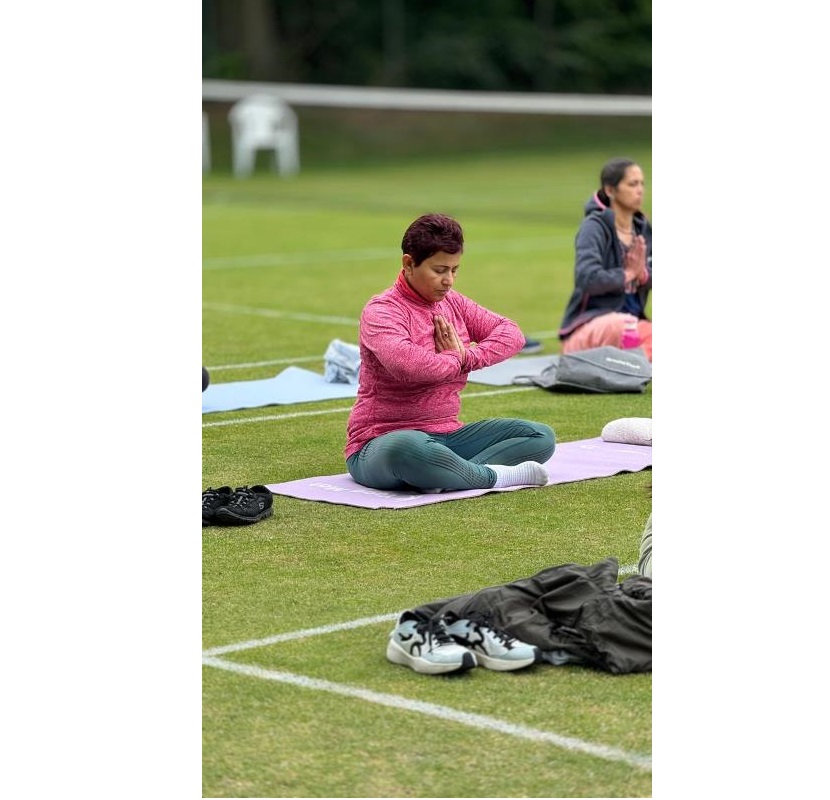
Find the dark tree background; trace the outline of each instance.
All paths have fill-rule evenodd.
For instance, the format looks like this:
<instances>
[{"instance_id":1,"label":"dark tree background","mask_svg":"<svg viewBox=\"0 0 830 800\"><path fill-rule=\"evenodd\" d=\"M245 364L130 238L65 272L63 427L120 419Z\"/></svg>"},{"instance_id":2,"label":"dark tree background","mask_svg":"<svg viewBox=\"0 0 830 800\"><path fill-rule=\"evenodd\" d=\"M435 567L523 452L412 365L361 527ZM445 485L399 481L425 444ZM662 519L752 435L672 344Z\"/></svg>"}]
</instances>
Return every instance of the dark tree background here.
<instances>
[{"instance_id":1,"label":"dark tree background","mask_svg":"<svg viewBox=\"0 0 830 800\"><path fill-rule=\"evenodd\" d=\"M477 90L651 95L651 0L203 0L203 77L271 82Z\"/></svg>"}]
</instances>

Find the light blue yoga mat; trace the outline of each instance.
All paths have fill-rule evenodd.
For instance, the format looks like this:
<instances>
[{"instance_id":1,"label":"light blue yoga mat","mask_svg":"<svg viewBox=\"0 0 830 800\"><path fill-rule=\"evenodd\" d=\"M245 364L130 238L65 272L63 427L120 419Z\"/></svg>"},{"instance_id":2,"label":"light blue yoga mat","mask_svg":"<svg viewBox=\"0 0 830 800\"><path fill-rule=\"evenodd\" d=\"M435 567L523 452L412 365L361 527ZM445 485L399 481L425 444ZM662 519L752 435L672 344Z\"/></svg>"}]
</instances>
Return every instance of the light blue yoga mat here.
<instances>
[{"instance_id":1,"label":"light blue yoga mat","mask_svg":"<svg viewBox=\"0 0 830 800\"><path fill-rule=\"evenodd\" d=\"M327 382L323 375L295 366L290 366L272 378L259 380L221 383L211 383L202 395L202 414L208 413L262 407L272 405L279 405L356 397L358 386L354 384Z\"/></svg>"},{"instance_id":2,"label":"light blue yoga mat","mask_svg":"<svg viewBox=\"0 0 830 800\"><path fill-rule=\"evenodd\" d=\"M326 381L323 375L295 366L290 366L272 378L258 380L221 383L211 383L202 395L202 414L208 413L335 399L353 398L357 396L357 385ZM514 357L498 364L471 372L468 378L470 382L496 386L511 385L516 377L524 375L538 375L546 366L559 359L558 355Z\"/></svg>"},{"instance_id":3,"label":"light blue yoga mat","mask_svg":"<svg viewBox=\"0 0 830 800\"><path fill-rule=\"evenodd\" d=\"M554 354L543 356L516 356L494 365L470 372L468 378L470 382L496 386L513 385L515 377L540 374L548 365L559 361L559 355Z\"/></svg>"}]
</instances>

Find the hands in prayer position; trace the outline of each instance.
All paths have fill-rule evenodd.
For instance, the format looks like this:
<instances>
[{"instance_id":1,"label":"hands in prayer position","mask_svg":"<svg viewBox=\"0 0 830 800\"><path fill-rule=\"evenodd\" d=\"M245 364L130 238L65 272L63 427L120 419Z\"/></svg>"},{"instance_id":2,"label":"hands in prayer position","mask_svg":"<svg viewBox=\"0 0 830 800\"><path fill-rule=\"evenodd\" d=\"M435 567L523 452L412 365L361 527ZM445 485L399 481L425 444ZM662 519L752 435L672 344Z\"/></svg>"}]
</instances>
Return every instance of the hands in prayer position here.
<instances>
[{"instance_id":1,"label":"hands in prayer position","mask_svg":"<svg viewBox=\"0 0 830 800\"><path fill-rule=\"evenodd\" d=\"M436 315L434 319L436 352L441 352L447 350L455 350L460 354L462 367L466 360L466 350L452 323L447 320L441 315Z\"/></svg>"}]
</instances>

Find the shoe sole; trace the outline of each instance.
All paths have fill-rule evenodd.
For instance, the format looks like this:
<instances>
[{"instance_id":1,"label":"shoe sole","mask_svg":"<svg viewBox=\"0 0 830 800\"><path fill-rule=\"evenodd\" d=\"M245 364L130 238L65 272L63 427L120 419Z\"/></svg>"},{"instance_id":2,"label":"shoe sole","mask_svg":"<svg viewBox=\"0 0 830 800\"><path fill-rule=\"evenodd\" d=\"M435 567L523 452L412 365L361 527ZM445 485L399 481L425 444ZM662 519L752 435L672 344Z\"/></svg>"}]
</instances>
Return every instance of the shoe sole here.
<instances>
[{"instance_id":1,"label":"shoe sole","mask_svg":"<svg viewBox=\"0 0 830 800\"><path fill-rule=\"evenodd\" d=\"M236 515L225 507L222 514L217 513L213 524L224 525L235 525L252 524L273 515L273 507L264 510L254 517Z\"/></svg>"},{"instance_id":2,"label":"shoe sole","mask_svg":"<svg viewBox=\"0 0 830 800\"><path fill-rule=\"evenodd\" d=\"M202 524L205 526L216 525L216 515L219 509L225 506L218 506L217 508L212 510L208 512L203 512Z\"/></svg>"},{"instance_id":3,"label":"shoe sole","mask_svg":"<svg viewBox=\"0 0 830 800\"><path fill-rule=\"evenodd\" d=\"M533 657L517 660L509 660L492 657L480 652L476 652L476 658L480 666L482 666L493 671L511 671L521 669L542 661L542 655L540 649L535 649Z\"/></svg>"},{"instance_id":4,"label":"shoe sole","mask_svg":"<svg viewBox=\"0 0 830 800\"><path fill-rule=\"evenodd\" d=\"M477 665L476 657L469 651L464 654L460 663L446 662L434 662L412 655L398 645L394 640L390 639L387 646L386 656L389 661L396 664L407 666L419 673L433 675L464 671L471 669Z\"/></svg>"}]
</instances>

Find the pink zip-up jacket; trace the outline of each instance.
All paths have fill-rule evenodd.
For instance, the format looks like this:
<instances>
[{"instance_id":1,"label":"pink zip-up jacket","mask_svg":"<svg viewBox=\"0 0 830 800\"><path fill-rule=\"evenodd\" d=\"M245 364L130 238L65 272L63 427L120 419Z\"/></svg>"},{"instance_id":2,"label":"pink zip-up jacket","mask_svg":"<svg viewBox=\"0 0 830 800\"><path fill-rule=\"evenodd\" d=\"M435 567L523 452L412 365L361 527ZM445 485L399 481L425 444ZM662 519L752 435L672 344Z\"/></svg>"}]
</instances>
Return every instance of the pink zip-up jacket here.
<instances>
[{"instance_id":1,"label":"pink zip-up jacket","mask_svg":"<svg viewBox=\"0 0 830 800\"><path fill-rule=\"evenodd\" d=\"M348 421L345 457L349 458L373 438L397 430L414 429L432 433L447 433L459 429L460 394L466 385L468 373L503 361L517 354L524 345L525 339L518 325L510 319L493 313L453 289L438 303L426 301L408 285L401 270L394 285L368 302L361 313L359 338L360 362L357 397ZM466 363L462 368L460 355L455 351L435 352L434 316L439 314L453 324L466 349Z\"/></svg>"}]
</instances>

